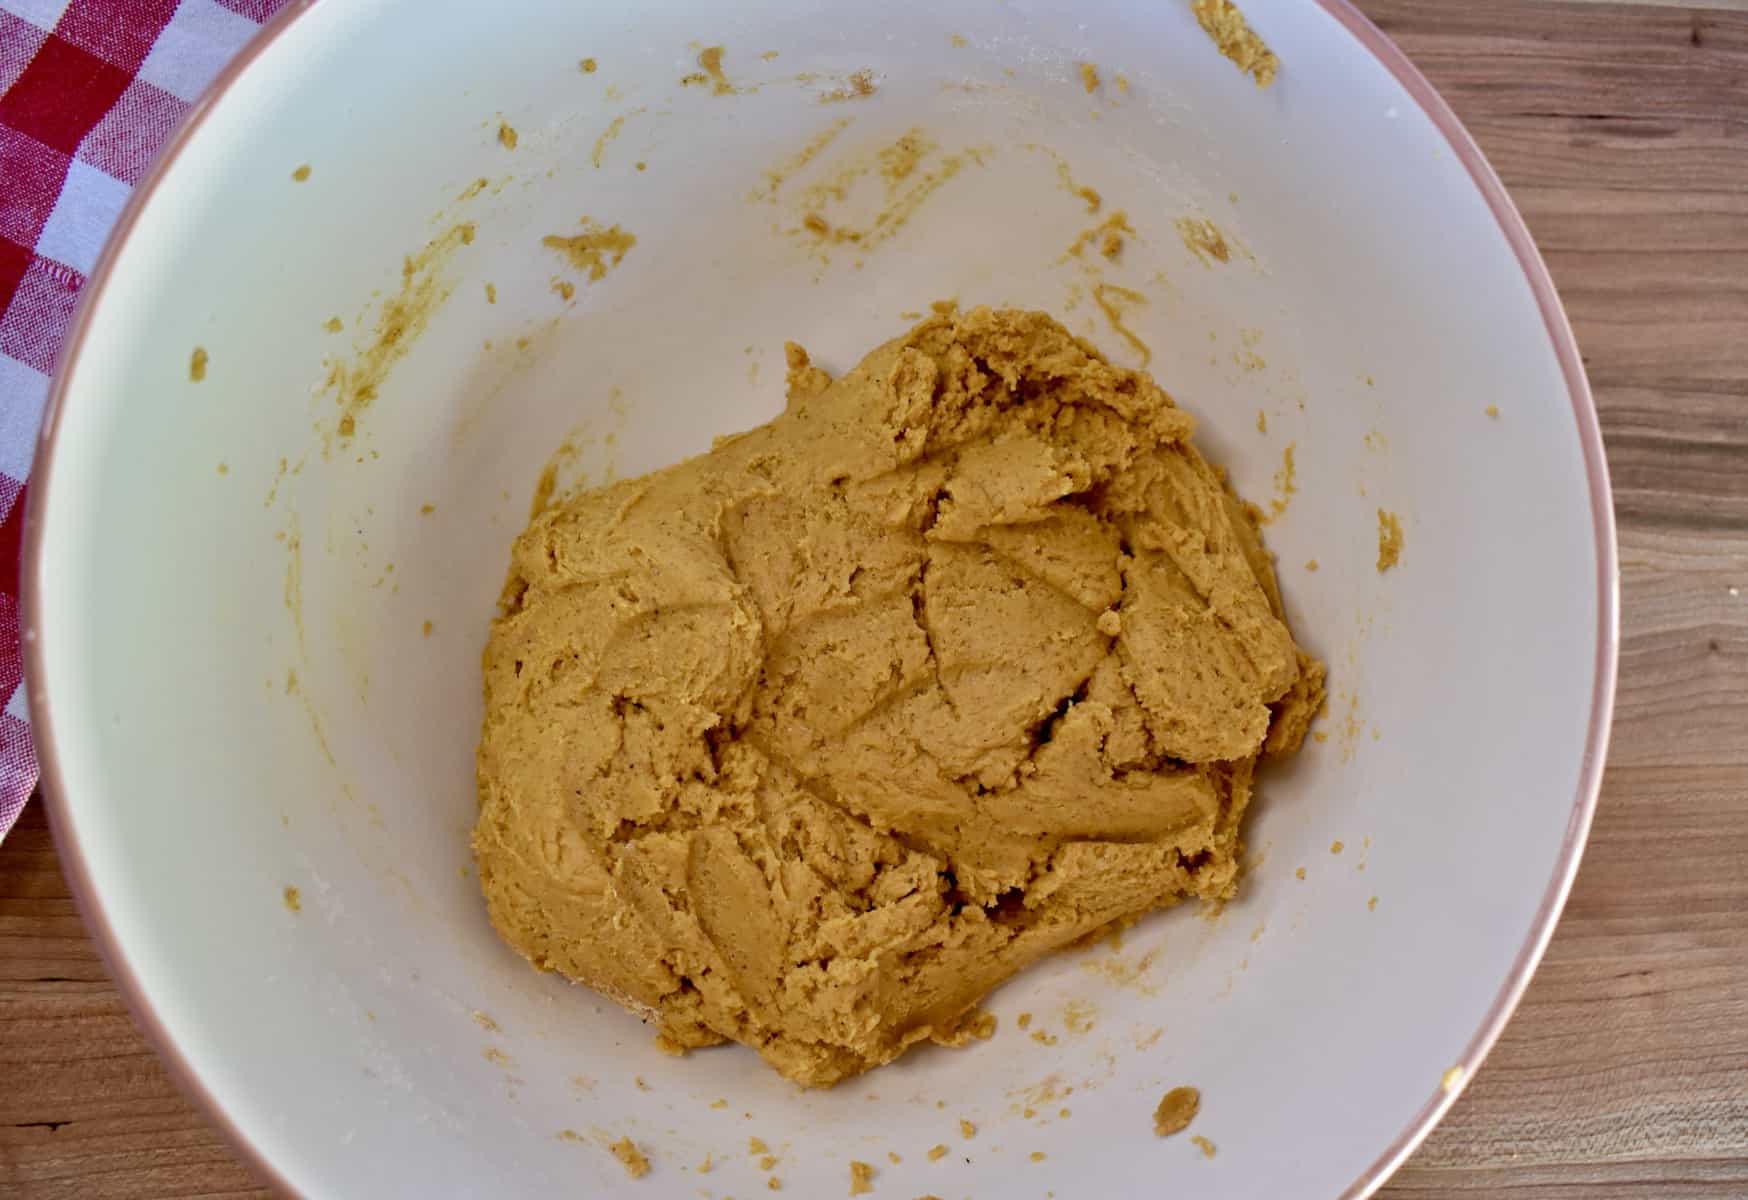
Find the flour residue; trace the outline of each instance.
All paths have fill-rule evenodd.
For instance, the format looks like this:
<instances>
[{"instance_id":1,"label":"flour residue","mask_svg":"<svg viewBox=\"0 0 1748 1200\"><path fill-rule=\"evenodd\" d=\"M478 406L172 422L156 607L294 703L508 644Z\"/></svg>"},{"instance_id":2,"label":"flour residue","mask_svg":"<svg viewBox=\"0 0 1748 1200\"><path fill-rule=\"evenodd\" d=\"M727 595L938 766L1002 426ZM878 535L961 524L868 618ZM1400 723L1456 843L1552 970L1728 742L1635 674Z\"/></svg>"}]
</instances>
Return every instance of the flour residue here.
<instances>
[{"instance_id":1,"label":"flour residue","mask_svg":"<svg viewBox=\"0 0 1748 1200\"><path fill-rule=\"evenodd\" d=\"M1033 143L1025 145L1026 149L1046 154L1054 161L1059 182L1066 191L1085 202L1087 214L1096 214L1102 206L1102 196L1096 189L1078 184L1066 159L1056 151L1048 147Z\"/></svg>"},{"instance_id":2,"label":"flour residue","mask_svg":"<svg viewBox=\"0 0 1748 1200\"><path fill-rule=\"evenodd\" d=\"M398 293L382 302L370 338L361 346L355 346L351 360L329 359L322 391L332 393L340 413L334 432L343 440L353 437L360 414L374 402L394 366L403 359L451 293L451 285L444 279L444 268L461 248L474 242L475 224L463 221L429 241L418 253L404 257Z\"/></svg>"},{"instance_id":3,"label":"flour residue","mask_svg":"<svg viewBox=\"0 0 1748 1200\"><path fill-rule=\"evenodd\" d=\"M1128 957L1119 950L1082 959L1079 965L1085 970L1119 987L1131 987L1146 996L1158 995L1158 987L1148 978L1160 955L1159 949L1152 949L1137 957Z\"/></svg>"},{"instance_id":4,"label":"flour residue","mask_svg":"<svg viewBox=\"0 0 1748 1200\"><path fill-rule=\"evenodd\" d=\"M969 147L948 154L920 128L912 128L893 142L871 152L850 155L837 162L826 178L808 187L800 198L801 220L797 232L818 247L847 245L870 251L898 234L934 194L969 165L981 163L985 149ZM861 181L877 173L883 182L882 194L878 202L859 186Z\"/></svg>"},{"instance_id":5,"label":"flour residue","mask_svg":"<svg viewBox=\"0 0 1748 1200\"><path fill-rule=\"evenodd\" d=\"M1256 349L1262 338L1261 329L1247 328L1240 330L1240 345L1234 349L1232 357L1235 364L1244 372L1256 372L1266 369L1267 363Z\"/></svg>"},{"instance_id":6,"label":"flour residue","mask_svg":"<svg viewBox=\"0 0 1748 1200\"><path fill-rule=\"evenodd\" d=\"M791 177L805 168L835 140L850 123L850 118L839 118L807 142L799 151L766 172L766 187L761 191L754 191L752 198L775 202L779 191Z\"/></svg>"},{"instance_id":7,"label":"flour residue","mask_svg":"<svg viewBox=\"0 0 1748 1200\"><path fill-rule=\"evenodd\" d=\"M615 117L594 143L591 158L594 167L599 168L603 166L604 154L608 145L618 137L629 118L648 111L642 107Z\"/></svg>"},{"instance_id":8,"label":"flour residue","mask_svg":"<svg viewBox=\"0 0 1748 1200\"><path fill-rule=\"evenodd\" d=\"M1115 332L1136 351L1139 357L1138 367L1145 369L1151 360L1151 348L1124 323L1130 308L1145 306L1148 302L1147 297L1141 293L1129 288L1107 283L1098 283L1092 289L1093 298Z\"/></svg>"},{"instance_id":9,"label":"flour residue","mask_svg":"<svg viewBox=\"0 0 1748 1200\"><path fill-rule=\"evenodd\" d=\"M1222 263L1230 261L1231 249L1223 233L1212 220L1205 218L1180 217L1174 220L1174 224L1185 247L1205 266L1210 266L1216 261Z\"/></svg>"},{"instance_id":10,"label":"flour residue","mask_svg":"<svg viewBox=\"0 0 1748 1200\"><path fill-rule=\"evenodd\" d=\"M874 95L878 88L873 71L869 69L864 69L853 72L847 76L839 87L820 96L820 103L840 102L864 98Z\"/></svg>"}]
</instances>

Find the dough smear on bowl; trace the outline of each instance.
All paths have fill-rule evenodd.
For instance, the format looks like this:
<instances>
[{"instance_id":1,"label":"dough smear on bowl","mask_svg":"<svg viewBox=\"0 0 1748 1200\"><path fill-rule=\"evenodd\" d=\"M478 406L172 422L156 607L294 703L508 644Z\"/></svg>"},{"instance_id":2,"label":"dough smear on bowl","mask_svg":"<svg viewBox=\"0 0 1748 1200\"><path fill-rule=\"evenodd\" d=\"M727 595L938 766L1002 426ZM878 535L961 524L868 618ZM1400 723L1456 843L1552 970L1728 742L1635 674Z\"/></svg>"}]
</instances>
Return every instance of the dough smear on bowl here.
<instances>
[{"instance_id":1,"label":"dough smear on bowl","mask_svg":"<svg viewBox=\"0 0 1748 1200\"><path fill-rule=\"evenodd\" d=\"M1237 887L1241 824L1258 759L1295 753L1322 700L1323 670L1287 629L1272 566L1245 507L1189 442L1194 422L1145 374L1116 367L1043 313L984 309L927 319L834 382L791 345L788 407L771 424L722 440L708 455L579 495L538 514L515 542L501 609L484 655L485 718L477 759L481 808L473 845L492 922L535 965L590 985L655 1022L669 1050L742 1041L793 1081L823 1087L893 1059L919 1040L963 1042L983 995L1032 961L1104 927L1188 897L1224 899Z\"/></svg>"}]
</instances>

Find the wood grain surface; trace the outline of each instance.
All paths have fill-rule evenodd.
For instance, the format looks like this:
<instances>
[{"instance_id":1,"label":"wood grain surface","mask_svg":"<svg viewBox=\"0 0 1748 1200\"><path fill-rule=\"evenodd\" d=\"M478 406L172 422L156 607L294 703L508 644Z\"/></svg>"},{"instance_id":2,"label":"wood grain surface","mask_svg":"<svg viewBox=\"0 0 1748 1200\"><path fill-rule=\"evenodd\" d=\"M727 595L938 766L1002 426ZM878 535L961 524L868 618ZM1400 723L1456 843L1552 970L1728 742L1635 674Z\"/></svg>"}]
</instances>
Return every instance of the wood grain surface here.
<instances>
[{"instance_id":1,"label":"wood grain surface","mask_svg":"<svg viewBox=\"0 0 1748 1200\"><path fill-rule=\"evenodd\" d=\"M1623 632L1618 714L1601 804L1578 883L1545 961L1496 1050L1440 1128L1381 1194L1393 1200L1475 1197L1547 1200L1748 1197L1748 10L1737 0L1718 8L1529 0L1364 0L1363 8L1397 39L1459 112L1511 189L1546 256L1577 330L1601 412L1620 520ZM257 1181L176 1091L126 1014L70 901L39 806L0 844L0 1195L47 1198L263 1195Z\"/></svg>"}]
</instances>

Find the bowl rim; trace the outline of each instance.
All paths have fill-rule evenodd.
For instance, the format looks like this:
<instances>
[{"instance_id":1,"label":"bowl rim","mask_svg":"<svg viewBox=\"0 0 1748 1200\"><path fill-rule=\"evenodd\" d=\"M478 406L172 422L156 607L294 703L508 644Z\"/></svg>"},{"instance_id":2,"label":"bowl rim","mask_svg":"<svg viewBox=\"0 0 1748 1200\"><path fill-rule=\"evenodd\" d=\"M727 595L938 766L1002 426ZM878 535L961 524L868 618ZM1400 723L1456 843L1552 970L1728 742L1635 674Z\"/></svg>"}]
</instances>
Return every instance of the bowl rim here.
<instances>
[{"instance_id":1,"label":"bowl rim","mask_svg":"<svg viewBox=\"0 0 1748 1200\"><path fill-rule=\"evenodd\" d=\"M1422 1143L1473 1077L1518 1005L1548 945L1575 879L1597 804L1612 724L1619 650L1619 575L1612 496L1598 415L1570 321L1522 215L1484 154L1445 100L1399 47L1349 0L1316 0L1317 4L1386 69L1442 135L1492 213L1532 291L1568 390L1584 464L1594 535L1597 629L1591 702L1581 768L1558 858L1529 930L1483 1019L1450 1072L1390 1142L1341 1194L1341 1200L1361 1200L1372 1195ZM131 1015L182 1092L272 1190L288 1198L301 1194L228 1112L178 1047L136 974L110 920L81 846L63 781L45 675L41 622L44 511L67 391L95 310L133 228L187 144L241 76L319 0L290 0L225 64L183 118L127 201L85 286L52 376L27 493L22 556L22 644L25 682L43 797L60 863L82 919Z\"/></svg>"}]
</instances>

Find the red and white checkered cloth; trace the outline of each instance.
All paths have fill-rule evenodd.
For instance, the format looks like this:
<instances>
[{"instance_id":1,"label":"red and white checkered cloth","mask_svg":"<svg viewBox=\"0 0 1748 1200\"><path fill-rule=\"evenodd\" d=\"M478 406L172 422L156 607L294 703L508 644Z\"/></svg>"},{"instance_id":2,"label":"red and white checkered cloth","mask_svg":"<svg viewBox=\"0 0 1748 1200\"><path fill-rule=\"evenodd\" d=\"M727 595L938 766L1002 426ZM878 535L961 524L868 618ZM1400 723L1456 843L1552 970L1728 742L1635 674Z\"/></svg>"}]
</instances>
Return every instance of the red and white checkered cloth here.
<instances>
[{"instance_id":1,"label":"red and white checkered cloth","mask_svg":"<svg viewBox=\"0 0 1748 1200\"><path fill-rule=\"evenodd\" d=\"M0 0L0 838L10 829L39 778L22 683L19 625L20 542L32 453L53 367L80 291L129 193L202 89L283 0Z\"/></svg>"}]
</instances>

